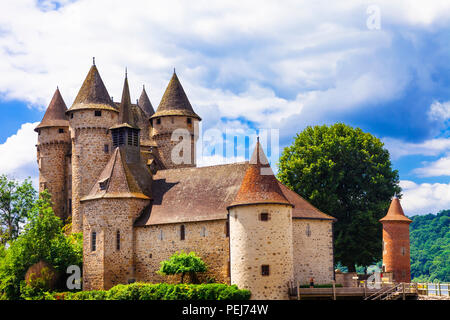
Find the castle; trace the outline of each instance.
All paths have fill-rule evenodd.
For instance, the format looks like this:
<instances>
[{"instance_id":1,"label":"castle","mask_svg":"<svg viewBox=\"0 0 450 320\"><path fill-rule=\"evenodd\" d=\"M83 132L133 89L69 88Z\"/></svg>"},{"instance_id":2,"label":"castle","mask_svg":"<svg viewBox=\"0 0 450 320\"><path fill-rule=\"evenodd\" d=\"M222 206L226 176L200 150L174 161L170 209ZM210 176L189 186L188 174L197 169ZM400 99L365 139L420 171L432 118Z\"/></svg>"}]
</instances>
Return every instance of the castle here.
<instances>
[{"instance_id":1,"label":"castle","mask_svg":"<svg viewBox=\"0 0 450 320\"><path fill-rule=\"evenodd\" d=\"M121 102L114 102L108 93L94 62L71 107L68 110L58 88L55 93L40 124L35 129L38 133L37 156L39 171L39 191L48 190L51 194L55 214L64 220L71 218L73 232L83 232L83 290L108 289L117 284L126 284L134 281L161 282L168 279L156 273L161 263L177 251L195 251L210 267L204 277L214 278L218 282L233 284L251 291L253 299L288 299L288 282L308 283L312 276L316 283L331 283L334 278L333 243L332 229L335 218L320 211L278 181L273 174L258 140L249 162L203 167L196 167L196 144L200 119L193 109L175 71L155 112L144 87L138 101L134 104L131 100L127 73L124 80ZM180 150L180 139L185 142Z\"/></svg>"}]
</instances>

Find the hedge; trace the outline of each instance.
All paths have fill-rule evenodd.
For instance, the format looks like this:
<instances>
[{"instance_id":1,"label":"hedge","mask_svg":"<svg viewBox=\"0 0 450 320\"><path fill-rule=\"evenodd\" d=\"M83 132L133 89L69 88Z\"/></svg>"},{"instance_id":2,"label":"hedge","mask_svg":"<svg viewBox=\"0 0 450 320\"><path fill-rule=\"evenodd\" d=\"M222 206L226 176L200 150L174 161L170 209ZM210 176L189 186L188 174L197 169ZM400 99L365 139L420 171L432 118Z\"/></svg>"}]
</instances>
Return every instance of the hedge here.
<instances>
[{"instance_id":1,"label":"hedge","mask_svg":"<svg viewBox=\"0 0 450 320\"><path fill-rule=\"evenodd\" d=\"M45 300L248 300L251 295L250 291L238 289L237 285L216 284L218 283L208 284L168 284L164 283L156 284L134 283L127 285L118 285L107 291L103 290L84 291L74 292L46 293Z\"/></svg>"}]
</instances>

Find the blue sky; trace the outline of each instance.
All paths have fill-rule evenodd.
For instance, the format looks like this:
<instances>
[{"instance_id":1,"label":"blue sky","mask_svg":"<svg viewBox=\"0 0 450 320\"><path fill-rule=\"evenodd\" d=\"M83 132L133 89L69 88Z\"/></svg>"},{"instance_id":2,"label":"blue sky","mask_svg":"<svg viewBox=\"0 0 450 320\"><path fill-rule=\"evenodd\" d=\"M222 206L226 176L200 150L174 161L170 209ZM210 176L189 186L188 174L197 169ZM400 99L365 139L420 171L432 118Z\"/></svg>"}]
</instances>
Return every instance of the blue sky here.
<instances>
[{"instance_id":1,"label":"blue sky","mask_svg":"<svg viewBox=\"0 0 450 320\"><path fill-rule=\"evenodd\" d=\"M125 67L127 66L133 99L137 99L144 83L153 105L157 106L174 67L196 111L203 119L203 128L241 135L259 129L278 129L280 149L290 144L294 135L309 125L343 122L371 133L382 139L391 154L394 168L399 170L404 197L401 201L407 214L423 214L450 208L450 18L450 3L443 1L347 1L343 2L317 1L177 1L86 1L19 0L0 3L0 98L0 172L21 179L29 175L36 183L37 171L35 156L36 135L32 129L41 119L57 85L70 108L95 55L99 70L110 94L119 100ZM206 165L243 159L216 155L200 159L199 164ZM242 157L246 145L243 141L236 150ZM273 154L272 162L276 162L277 152L268 152Z\"/></svg>"}]
</instances>

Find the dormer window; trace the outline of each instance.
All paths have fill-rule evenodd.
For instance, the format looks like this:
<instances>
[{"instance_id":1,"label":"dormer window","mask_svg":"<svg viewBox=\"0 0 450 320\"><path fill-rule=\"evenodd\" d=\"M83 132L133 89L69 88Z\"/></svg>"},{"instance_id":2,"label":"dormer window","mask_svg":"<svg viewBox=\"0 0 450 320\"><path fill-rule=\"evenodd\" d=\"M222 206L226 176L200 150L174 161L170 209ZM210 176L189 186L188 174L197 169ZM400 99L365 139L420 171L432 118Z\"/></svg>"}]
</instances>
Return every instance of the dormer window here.
<instances>
[{"instance_id":1,"label":"dormer window","mask_svg":"<svg viewBox=\"0 0 450 320\"><path fill-rule=\"evenodd\" d=\"M100 190L106 190L108 181L110 179L106 179L104 180L99 182L99 186Z\"/></svg>"}]
</instances>

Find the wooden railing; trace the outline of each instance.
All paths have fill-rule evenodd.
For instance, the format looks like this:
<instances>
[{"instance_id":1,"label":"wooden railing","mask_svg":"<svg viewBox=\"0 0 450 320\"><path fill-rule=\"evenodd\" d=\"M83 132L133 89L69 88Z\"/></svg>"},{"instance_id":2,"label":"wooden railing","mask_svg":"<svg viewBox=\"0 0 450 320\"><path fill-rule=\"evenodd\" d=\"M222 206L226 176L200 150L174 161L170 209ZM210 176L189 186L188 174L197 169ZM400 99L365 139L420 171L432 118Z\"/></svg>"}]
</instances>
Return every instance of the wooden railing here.
<instances>
[{"instance_id":1,"label":"wooden railing","mask_svg":"<svg viewBox=\"0 0 450 320\"><path fill-rule=\"evenodd\" d=\"M440 296L450 296L450 283L442 283L439 282L435 283L416 283L417 285L417 289L419 294L423 295Z\"/></svg>"}]
</instances>

